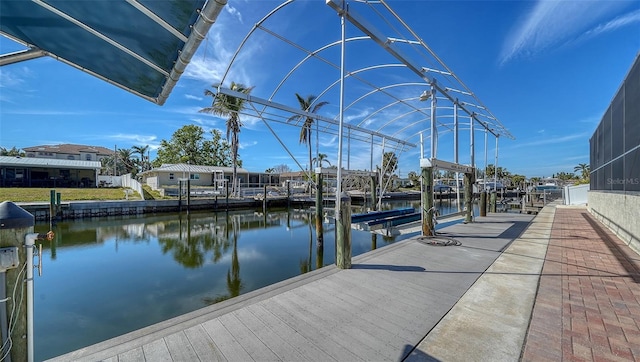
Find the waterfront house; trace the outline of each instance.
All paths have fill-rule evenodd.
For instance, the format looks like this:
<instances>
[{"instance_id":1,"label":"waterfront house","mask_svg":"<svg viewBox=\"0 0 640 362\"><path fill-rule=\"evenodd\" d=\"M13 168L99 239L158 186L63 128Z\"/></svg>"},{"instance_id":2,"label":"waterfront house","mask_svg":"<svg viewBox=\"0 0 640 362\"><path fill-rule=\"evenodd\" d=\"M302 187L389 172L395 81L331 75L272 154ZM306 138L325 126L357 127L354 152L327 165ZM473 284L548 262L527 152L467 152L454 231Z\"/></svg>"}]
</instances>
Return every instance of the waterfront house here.
<instances>
[{"instance_id":1,"label":"waterfront house","mask_svg":"<svg viewBox=\"0 0 640 362\"><path fill-rule=\"evenodd\" d=\"M56 159L71 160L94 161L100 161L104 158L112 157L115 151L104 147L72 144L59 144L57 145L43 145L24 148L25 156L29 158L37 158Z\"/></svg>"},{"instance_id":2,"label":"waterfront house","mask_svg":"<svg viewBox=\"0 0 640 362\"><path fill-rule=\"evenodd\" d=\"M181 163L179 164L163 164L159 167L143 172L138 175L141 179L141 183L150 186L152 189L157 190L168 187L175 187L180 180L190 180L191 186L212 186L221 190L226 188L226 183L231 181L233 171L233 167L193 165ZM277 183L278 175L271 174L263 172L251 172L243 168L237 168L237 176L241 187L259 187L273 183Z\"/></svg>"},{"instance_id":3,"label":"waterfront house","mask_svg":"<svg viewBox=\"0 0 640 362\"><path fill-rule=\"evenodd\" d=\"M97 161L92 161L50 158L23 157L7 156L0 156L0 187L96 187L98 175L101 168L101 162Z\"/></svg>"}]
</instances>

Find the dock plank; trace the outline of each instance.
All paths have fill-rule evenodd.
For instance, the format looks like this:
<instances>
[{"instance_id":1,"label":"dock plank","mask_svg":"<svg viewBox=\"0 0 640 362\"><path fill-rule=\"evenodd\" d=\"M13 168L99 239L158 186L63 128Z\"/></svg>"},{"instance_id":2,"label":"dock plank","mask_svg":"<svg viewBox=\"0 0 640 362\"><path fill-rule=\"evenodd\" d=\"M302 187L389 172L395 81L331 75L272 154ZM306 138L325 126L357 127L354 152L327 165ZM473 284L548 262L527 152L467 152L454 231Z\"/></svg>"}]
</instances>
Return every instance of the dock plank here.
<instances>
[{"instance_id":1,"label":"dock plank","mask_svg":"<svg viewBox=\"0 0 640 362\"><path fill-rule=\"evenodd\" d=\"M187 329L184 332L200 361L221 362L228 361L221 352L219 348L209 336L207 332L201 324Z\"/></svg>"},{"instance_id":2,"label":"dock plank","mask_svg":"<svg viewBox=\"0 0 640 362\"><path fill-rule=\"evenodd\" d=\"M243 347L225 327L218 318L202 323L203 327L207 332L210 337L220 349L221 352L228 361L253 361L251 357Z\"/></svg>"},{"instance_id":3,"label":"dock plank","mask_svg":"<svg viewBox=\"0 0 640 362\"><path fill-rule=\"evenodd\" d=\"M142 346L134 349L125 352L117 356L118 362L135 362L144 361L145 357Z\"/></svg>"},{"instance_id":4,"label":"dock plank","mask_svg":"<svg viewBox=\"0 0 640 362\"><path fill-rule=\"evenodd\" d=\"M169 362L173 361L169 352L168 348L164 339L159 339L154 341L143 346L144 358L145 361L162 362Z\"/></svg>"},{"instance_id":5,"label":"dock plank","mask_svg":"<svg viewBox=\"0 0 640 362\"><path fill-rule=\"evenodd\" d=\"M335 359L316 346L313 342L306 338L289 325L272 313L267 310L260 302L247 308L247 310L253 314L263 322L270 329L272 333L276 334L284 340L288 341L304 358L301 360L310 361L324 362L327 361L335 361Z\"/></svg>"},{"instance_id":6,"label":"dock plank","mask_svg":"<svg viewBox=\"0 0 640 362\"><path fill-rule=\"evenodd\" d=\"M252 327L261 323L256 317L251 320L246 320L249 324L244 324L237 316L237 311L221 316L219 320L226 329L247 352L254 361L278 361L279 359L277 355L258 338L256 336Z\"/></svg>"},{"instance_id":7,"label":"dock plank","mask_svg":"<svg viewBox=\"0 0 640 362\"><path fill-rule=\"evenodd\" d=\"M324 301L331 296L323 296L318 299L314 298L309 298L310 294L305 292L303 288L298 288L294 291L294 297L291 301L296 307L306 311L307 315L315 321L325 320L330 317L333 322L332 334L339 338L343 346L351 348L352 352L356 353L362 358L369 361L373 359L378 358L384 353L386 343L372 335L366 330L361 330L356 328L353 323L353 313L340 313L329 304Z\"/></svg>"},{"instance_id":8,"label":"dock plank","mask_svg":"<svg viewBox=\"0 0 640 362\"><path fill-rule=\"evenodd\" d=\"M171 356L174 361L197 361L198 357L195 351L186 335L184 331L180 331L164 338L167 347Z\"/></svg>"},{"instance_id":9,"label":"dock plank","mask_svg":"<svg viewBox=\"0 0 640 362\"><path fill-rule=\"evenodd\" d=\"M313 320L308 317L305 311L302 311L297 308L293 308L287 299L275 297L262 303L264 307L306 338L310 340L320 349L331 356L331 358L340 361L350 360L351 361L365 361L348 348L343 346L337 338L332 334L332 330L323 323L323 325L316 325Z\"/></svg>"},{"instance_id":10,"label":"dock plank","mask_svg":"<svg viewBox=\"0 0 640 362\"><path fill-rule=\"evenodd\" d=\"M301 361L305 359L293 346L276 334L258 317L247 309L243 309L235 312L234 314L247 328L251 330L256 337L276 355L278 360L287 361Z\"/></svg>"}]
</instances>

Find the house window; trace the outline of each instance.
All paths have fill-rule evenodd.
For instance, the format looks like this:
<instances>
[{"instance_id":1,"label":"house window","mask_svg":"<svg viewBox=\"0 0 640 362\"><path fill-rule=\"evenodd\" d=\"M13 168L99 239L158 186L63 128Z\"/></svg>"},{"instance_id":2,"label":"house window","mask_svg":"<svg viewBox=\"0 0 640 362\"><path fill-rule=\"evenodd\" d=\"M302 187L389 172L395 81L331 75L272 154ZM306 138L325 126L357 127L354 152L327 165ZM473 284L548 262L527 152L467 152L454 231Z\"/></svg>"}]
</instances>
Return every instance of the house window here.
<instances>
[{"instance_id":1,"label":"house window","mask_svg":"<svg viewBox=\"0 0 640 362\"><path fill-rule=\"evenodd\" d=\"M172 180L174 179L174 174L173 173L169 173L169 179Z\"/></svg>"},{"instance_id":2,"label":"house window","mask_svg":"<svg viewBox=\"0 0 640 362\"><path fill-rule=\"evenodd\" d=\"M92 156L89 154L86 155L86 160L89 161L93 160L92 159Z\"/></svg>"},{"instance_id":3,"label":"house window","mask_svg":"<svg viewBox=\"0 0 640 362\"><path fill-rule=\"evenodd\" d=\"M73 155L69 155L68 154L67 159L72 160L74 159L74 156Z\"/></svg>"},{"instance_id":4,"label":"house window","mask_svg":"<svg viewBox=\"0 0 640 362\"><path fill-rule=\"evenodd\" d=\"M198 180L200 179L200 175L198 174L190 174L190 179L193 180Z\"/></svg>"}]
</instances>

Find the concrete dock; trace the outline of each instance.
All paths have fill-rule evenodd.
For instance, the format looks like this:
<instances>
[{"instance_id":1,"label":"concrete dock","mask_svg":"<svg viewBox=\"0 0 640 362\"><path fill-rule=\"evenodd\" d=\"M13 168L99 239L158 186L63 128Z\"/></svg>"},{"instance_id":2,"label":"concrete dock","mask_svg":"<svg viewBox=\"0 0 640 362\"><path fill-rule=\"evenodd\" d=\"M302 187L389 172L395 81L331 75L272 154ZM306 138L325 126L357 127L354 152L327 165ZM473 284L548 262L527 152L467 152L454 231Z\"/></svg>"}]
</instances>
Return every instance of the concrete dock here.
<instances>
[{"instance_id":1,"label":"concrete dock","mask_svg":"<svg viewBox=\"0 0 640 362\"><path fill-rule=\"evenodd\" d=\"M342 270L329 266L243 295L52 359L56 361L216 361L312 360L321 361L477 361L640 360L640 257L590 216L586 208L562 208L550 204L537 215L508 213L490 214L470 224L458 224L442 229L439 241L456 240L461 246L437 246L431 239L413 238L384 247L354 258L352 269Z\"/></svg>"}]
</instances>

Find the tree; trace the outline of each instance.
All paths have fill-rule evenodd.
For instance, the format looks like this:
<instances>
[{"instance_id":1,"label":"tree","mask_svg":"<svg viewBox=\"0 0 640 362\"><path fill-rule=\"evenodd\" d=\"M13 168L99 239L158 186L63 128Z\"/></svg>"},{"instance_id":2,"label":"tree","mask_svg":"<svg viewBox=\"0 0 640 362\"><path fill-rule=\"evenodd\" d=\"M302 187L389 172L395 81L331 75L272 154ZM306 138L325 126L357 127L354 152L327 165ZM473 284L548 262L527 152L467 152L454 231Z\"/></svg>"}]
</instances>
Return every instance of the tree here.
<instances>
[{"instance_id":1,"label":"tree","mask_svg":"<svg viewBox=\"0 0 640 362\"><path fill-rule=\"evenodd\" d=\"M11 149L7 149L3 147L0 147L0 156L18 156L23 157L25 156L25 152L13 146Z\"/></svg>"},{"instance_id":2,"label":"tree","mask_svg":"<svg viewBox=\"0 0 640 362\"><path fill-rule=\"evenodd\" d=\"M294 115L287 120L290 121L304 119L299 138L299 142L308 145L309 159L309 170L313 169L311 134L312 136L312 128L314 121L313 117L298 115ZM329 103L325 101L314 104L316 96L310 95L305 99L297 93L294 93L297 99L301 110L312 113L318 112L324 105Z\"/></svg>"},{"instance_id":3,"label":"tree","mask_svg":"<svg viewBox=\"0 0 640 362\"><path fill-rule=\"evenodd\" d=\"M511 175L510 178L512 186L521 187L525 186L524 185L524 181L526 180L526 177L523 175L515 174L513 175Z\"/></svg>"},{"instance_id":4,"label":"tree","mask_svg":"<svg viewBox=\"0 0 640 362\"><path fill-rule=\"evenodd\" d=\"M381 188L385 188L387 184L392 177L394 173L397 169L398 161L397 157L394 152L385 152L383 158L383 167L376 167L380 170L382 170L382 183Z\"/></svg>"},{"instance_id":5,"label":"tree","mask_svg":"<svg viewBox=\"0 0 640 362\"><path fill-rule=\"evenodd\" d=\"M246 99L231 96L224 94L217 94L212 91L207 89L204 94L213 98L211 106L199 110L200 113L205 113L212 114L223 117L228 117L226 123L226 131L227 141L231 135L232 164L233 168L232 181L232 194L237 195L237 165L239 142L239 135L242 125L239 114L243 111L246 105ZM231 82L230 90L242 93L248 95L252 91L254 87L248 87L239 83Z\"/></svg>"},{"instance_id":6,"label":"tree","mask_svg":"<svg viewBox=\"0 0 640 362\"><path fill-rule=\"evenodd\" d=\"M281 164L279 165L274 166L268 170L272 170L271 172L267 171L264 172L278 174L292 172L291 168L287 165L285 164Z\"/></svg>"},{"instance_id":7,"label":"tree","mask_svg":"<svg viewBox=\"0 0 640 362\"><path fill-rule=\"evenodd\" d=\"M331 162L327 159L327 154L319 153L318 152L318 156L313 158L313 160L312 160L318 167L322 167L323 163L325 162L329 165L327 166L331 166Z\"/></svg>"},{"instance_id":8,"label":"tree","mask_svg":"<svg viewBox=\"0 0 640 362\"><path fill-rule=\"evenodd\" d=\"M590 165L589 165L585 163L581 163L574 167L574 172L580 172L582 180L586 180L590 178Z\"/></svg>"},{"instance_id":9,"label":"tree","mask_svg":"<svg viewBox=\"0 0 640 362\"><path fill-rule=\"evenodd\" d=\"M141 173L148 169L149 160L147 155L146 157L145 155L149 149L149 145L144 145L146 146L133 146L131 151L135 154L139 154L139 158L138 162L140 169Z\"/></svg>"},{"instance_id":10,"label":"tree","mask_svg":"<svg viewBox=\"0 0 640 362\"><path fill-rule=\"evenodd\" d=\"M488 164L485 170L485 175L486 173L487 178L490 178L494 176L495 174L495 166L492 164Z\"/></svg>"},{"instance_id":11,"label":"tree","mask_svg":"<svg viewBox=\"0 0 640 362\"><path fill-rule=\"evenodd\" d=\"M420 185L420 179L418 175L415 171L411 171L408 173L408 177L410 181L414 187Z\"/></svg>"},{"instance_id":12,"label":"tree","mask_svg":"<svg viewBox=\"0 0 640 362\"><path fill-rule=\"evenodd\" d=\"M169 141L162 139L157 154L157 158L153 161L153 165L157 167L163 164L187 163L194 165L219 166L231 167L232 163L231 147L227 141L223 140L221 132L215 128L210 132L212 139L208 140L205 136L206 134L200 126L194 125L185 125L173 133L172 137ZM237 160L240 166L241 161Z\"/></svg>"},{"instance_id":13,"label":"tree","mask_svg":"<svg viewBox=\"0 0 640 362\"><path fill-rule=\"evenodd\" d=\"M131 149L127 148L118 148L116 157L117 155L118 160L122 165L124 167L125 173L131 173L135 176L137 172L137 168L136 167L135 162L132 158L133 153Z\"/></svg>"}]
</instances>

